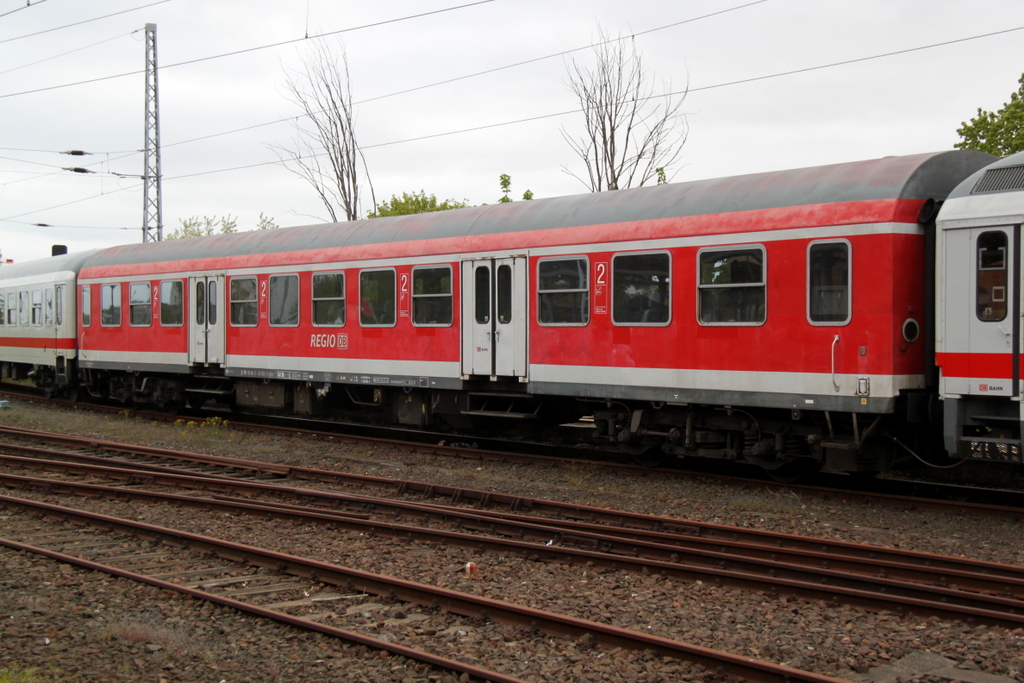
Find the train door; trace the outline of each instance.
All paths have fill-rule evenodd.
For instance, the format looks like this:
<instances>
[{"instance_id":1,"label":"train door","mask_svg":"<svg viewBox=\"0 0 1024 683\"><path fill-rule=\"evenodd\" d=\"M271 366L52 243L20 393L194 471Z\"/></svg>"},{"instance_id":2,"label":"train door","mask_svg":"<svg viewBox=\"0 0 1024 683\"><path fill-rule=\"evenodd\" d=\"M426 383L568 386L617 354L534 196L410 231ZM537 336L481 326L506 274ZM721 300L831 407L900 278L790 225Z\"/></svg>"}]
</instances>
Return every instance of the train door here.
<instances>
[{"instance_id":1,"label":"train door","mask_svg":"<svg viewBox=\"0 0 1024 683\"><path fill-rule=\"evenodd\" d=\"M993 396L1020 396L1021 311L1020 306L1020 227L1005 226L956 230L948 231L946 237L946 323L947 347L967 355L966 381L958 389L958 393ZM966 268L962 254L970 254L970 269Z\"/></svg>"},{"instance_id":2,"label":"train door","mask_svg":"<svg viewBox=\"0 0 1024 683\"><path fill-rule=\"evenodd\" d=\"M197 274L189 277L189 364L216 365L223 364L225 353L225 295L224 286L225 278L223 274Z\"/></svg>"},{"instance_id":3,"label":"train door","mask_svg":"<svg viewBox=\"0 0 1024 683\"><path fill-rule=\"evenodd\" d=\"M485 375L495 379L502 377L527 378L527 259L525 255L504 258L471 260L462 262L463 375Z\"/></svg>"}]
</instances>

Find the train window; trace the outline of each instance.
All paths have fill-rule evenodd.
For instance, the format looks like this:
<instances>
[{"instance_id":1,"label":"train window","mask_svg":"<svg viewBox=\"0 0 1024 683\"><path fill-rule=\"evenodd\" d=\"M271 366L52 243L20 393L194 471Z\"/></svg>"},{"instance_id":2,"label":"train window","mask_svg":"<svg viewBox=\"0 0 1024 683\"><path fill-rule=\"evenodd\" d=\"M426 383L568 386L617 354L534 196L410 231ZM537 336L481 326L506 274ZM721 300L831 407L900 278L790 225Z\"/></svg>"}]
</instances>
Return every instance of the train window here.
<instances>
[{"instance_id":1,"label":"train window","mask_svg":"<svg viewBox=\"0 0 1024 683\"><path fill-rule=\"evenodd\" d=\"M850 244L844 240L837 242L818 242L810 244L808 248L808 292L807 314L812 325L844 325L849 323L851 317L850 292Z\"/></svg>"},{"instance_id":2,"label":"train window","mask_svg":"<svg viewBox=\"0 0 1024 683\"><path fill-rule=\"evenodd\" d=\"M312 299L313 321L315 326L343 326L346 320L345 313L345 277L343 272L335 273L317 273L312 276Z\"/></svg>"},{"instance_id":3,"label":"train window","mask_svg":"<svg viewBox=\"0 0 1024 683\"><path fill-rule=\"evenodd\" d=\"M7 295L7 324L12 326L17 324L16 293L12 292Z\"/></svg>"},{"instance_id":4,"label":"train window","mask_svg":"<svg viewBox=\"0 0 1024 683\"><path fill-rule=\"evenodd\" d=\"M183 282L178 280L160 282L160 322L162 326L182 326L184 321Z\"/></svg>"},{"instance_id":5,"label":"train window","mask_svg":"<svg viewBox=\"0 0 1024 683\"><path fill-rule=\"evenodd\" d=\"M766 318L765 253L763 247L748 247L740 249L708 249L699 252L699 323L707 325L762 325Z\"/></svg>"},{"instance_id":6,"label":"train window","mask_svg":"<svg viewBox=\"0 0 1024 683\"><path fill-rule=\"evenodd\" d=\"M648 253L644 254L623 254L612 256L612 322L619 325L667 325L670 317L670 259L667 253Z\"/></svg>"},{"instance_id":7,"label":"train window","mask_svg":"<svg viewBox=\"0 0 1024 683\"><path fill-rule=\"evenodd\" d=\"M43 309L44 325L47 326L54 326L54 293L52 289L48 288L44 292L44 305Z\"/></svg>"},{"instance_id":8,"label":"train window","mask_svg":"<svg viewBox=\"0 0 1024 683\"><path fill-rule=\"evenodd\" d=\"M6 295L0 293L0 326L6 325Z\"/></svg>"},{"instance_id":9,"label":"train window","mask_svg":"<svg viewBox=\"0 0 1024 683\"><path fill-rule=\"evenodd\" d=\"M232 326L256 326L258 319L258 301L257 296L258 292L257 281L256 277L233 277L230 281L230 318Z\"/></svg>"},{"instance_id":10,"label":"train window","mask_svg":"<svg viewBox=\"0 0 1024 683\"><path fill-rule=\"evenodd\" d=\"M121 284L105 284L101 286L101 325L106 326L121 326Z\"/></svg>"},{"instance_id":11,"label":"train window","mask_svg":"<svg viewBox=\"0 0 1024 683\"><path fill-rule=\"evenodd\" d=\"M18 315L19 325L26 326L29 324L29 313L30 309L29 300L29 295L28 291L20 291L18 294Z\"/></svg>"},{"instance_id":12,"label":"train window","mask_svg":"<svg viewBox=\"0 0 1024 683\"><path fill-rule=\"evenodd\" d=\"M487 265L478 265L475 269L474 274L475 320L477 324L487 324L490 320L490 311L491 301L490 286L491 282L490 269Z\"/></svg>"},{"instance_id":13,"label":"train window","mask_svg":"<svg viewBox=\"0 0 1024 683\"><path fill-rule=\"evenodd\" d=\"M59 327L63 325L64 309L64 285L56 285L55 288L54 305L55 321L55 325Z\"/></svg>"},{"instance_id":14,"label":"train window","mask_svg":"<svg viewBox=\"0 0 1024 683\"><path fill-rule=\"evenodd\" d=\"M208 324L212 326L217 324L218 316L218 304L217 281L213 280L207 280L207 309L208 313L207 318Z\"/></svg>"},{"instance_id":15,"label":"train window","mask_svg":"<svg viewBox=\"0 0 1024 683\"><path fill-rule=\"evenodd\" d=\"M129 285L129 313L130 325L135 326L150 326L152 317L152 298L150 286L149 282L136 282Z\"/></svg>"},{"instance_id":16,"label":"train window","mask_svg":"<svg viewBox=\"0 0 1024 683\"><path fill-rule=\"evenodd\" d=\"M31 295L31 324L34 326L41 326L43 323L43 294L42 290L32 290Z\"/></svg>"},{"instance_id":17,"label":"train window","mask_svg":"<svg viewBox=\"0 0 1024 683\"><path fill-rule=\"evenodd\" d=\"M277 275L269 277L269 321L272 326L297 326L299 322L299 280L298 275Z\"/></svg>"},{"instance_id":18,"label":"train window","mask_svg":"<svg viewBox=\"0 0 1024 683\"><path fill-rule=\"evenodd\" d=\"M979 320L986 322L996 322L1004 320L1007 314L1007 234L1002 231L987 231L978 236L977 245L976 313Z\"/></svg>"},{"instance_id":19,"label":"train window","mask_svg":"<svg viewBox=\"0 0 1024 683\"><path fill-rule=\"evenodd\" d=\"M91 325L91 287L87 285L82 287L81 294L81 323L83 327L87 327Z\"/></svg>"},{"instance_id":20,"label":"train window","mask_svg":"<svg viewBox=\"0 0 1024 683\"><path fill-rule=\"evenodd\" d=\"M419 326L451 326L453 318L452 269L448 266L438 266L434 267L414 267L412 273L412 312L413 324Z\"/></svg>"},{"instance_id":21,"label":"train window","mask_svg":"<svg viewBox=\"0 0 1024 683\"><path fill-rule=\"evenodd\" d=\"M395 324L395 298L396 290L394 269L382 270L362 271L359 276L360 288L360 323L364 326L390 326Z\"/></svg>"},{"instance_id":22,"label":"train window","mask_svg":"<svg viewBox=\"0 0 1024 683\"><path fill-rule=\"evenodd\" d=\"M538 264L538 320L542 325L586 325L589 321L589 265L587 259L578 257L566 259L543 259Z\"/></svg>"}]
</instances>

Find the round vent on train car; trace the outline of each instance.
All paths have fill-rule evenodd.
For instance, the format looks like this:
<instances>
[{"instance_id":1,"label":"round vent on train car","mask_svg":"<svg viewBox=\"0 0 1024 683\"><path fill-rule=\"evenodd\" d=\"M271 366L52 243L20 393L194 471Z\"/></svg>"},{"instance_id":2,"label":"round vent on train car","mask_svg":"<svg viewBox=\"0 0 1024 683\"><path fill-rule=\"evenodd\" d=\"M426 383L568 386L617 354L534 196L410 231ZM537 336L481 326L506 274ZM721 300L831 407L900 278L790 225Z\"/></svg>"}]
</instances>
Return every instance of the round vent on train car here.
<instances>
[{"instance_id":1,"label":"round vent on train car","mask_svg":"<svg viewBox=\"0 0 1024 683\"><path fill-rule=\"evenodd\" d=\"M911 343L917 341L920 335L920 325L914 318L907 318L902 325L902 336L906 342Z\"/></svg>"}]
</instances>

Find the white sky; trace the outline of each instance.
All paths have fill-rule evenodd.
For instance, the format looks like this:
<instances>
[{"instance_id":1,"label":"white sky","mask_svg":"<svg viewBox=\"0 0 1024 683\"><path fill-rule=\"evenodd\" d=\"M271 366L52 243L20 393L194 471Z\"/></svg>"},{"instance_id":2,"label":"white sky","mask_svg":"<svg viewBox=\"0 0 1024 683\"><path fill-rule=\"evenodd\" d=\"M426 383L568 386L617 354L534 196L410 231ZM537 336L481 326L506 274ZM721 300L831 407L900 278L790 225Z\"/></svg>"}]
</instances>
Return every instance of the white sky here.
<instances>
[{"instance_id":1,"label":"white sky","mask_svg":"<svg viewBox=\"0 0 1024 683\"><path fill-rule=\"evenodd\" d=\"M493 0L485 3L338 34L348 54L354 98L360 101L586 46L595 40L599 26L611 35L639 33L732 8L741 8L634 38L652 75L671 90L691 89L684 104L690 135L672 179L680 181L947 149L957 141L956 128L982 108L996 111L1016 89L1024 66L1024 29L1024 3L1017 0L549 0ZM300 68L309 45L301 38L458 6L471 0L88 0L0 0L0 252L16 262L49 256L51 244L65 244L73 251L140 241L142 220L145 23L157 24L164 225L168 233L190 216L234 216L240 229L253 229L261 212L283 227L320 222L328 215L310 186L278 163L273 147L293 144L294 124L279 123L187 142L299 114L285 95L286 70ZM556 57L358 105L357 130L378 201L409 190L481 204L498 200L498 175L510 173L514 198L529 188L538 198L586 191L563 167L584 171L559 131L580 132L579 113L502 126L494 124L566 112L578 106L566 86L566 57ZM181 62L295 40L290 44L179 66ZM59 30L54 28L140 7L145 8ZM87 176L60 169L82 165L98 172ZM121 74L131 75L67 87L57 86ZM60 155L73 148L93 153L85 158ZM406 142L402 141L482 127L486 129ZM591 51L582 49L574 58L590 64Z\"/></svg>"}]
</instances>

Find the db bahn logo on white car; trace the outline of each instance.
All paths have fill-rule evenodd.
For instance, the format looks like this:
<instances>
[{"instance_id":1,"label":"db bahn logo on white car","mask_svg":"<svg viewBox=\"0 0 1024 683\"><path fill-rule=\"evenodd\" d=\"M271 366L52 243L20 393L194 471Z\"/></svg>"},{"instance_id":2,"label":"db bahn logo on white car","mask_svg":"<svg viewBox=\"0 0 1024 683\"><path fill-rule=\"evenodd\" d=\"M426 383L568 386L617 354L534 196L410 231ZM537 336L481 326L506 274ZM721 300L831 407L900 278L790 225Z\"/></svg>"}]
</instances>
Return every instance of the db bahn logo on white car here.
<instances>
[{"instance_id":1,"label":"db bahn logo on white car","mask_svg":"<svg viewBox=\"0 0 1024 683\"><path fill-rule=\"evenodd\" d=\"M1005 390L1003 387L997 385L983 384L979 384L979 392L997 392Z\"/></svg>"},{"instance_id":2,"label":"db bahn logo on white car","mask_svg":"<svg viewBox=\"0 0 1024 683\"><path fill-rule=\"evenodd\" d=\"M338 334L312 334L310 342L311 348L348 349L348 335L344 333Z\"/></svg>"}]
</instances>

